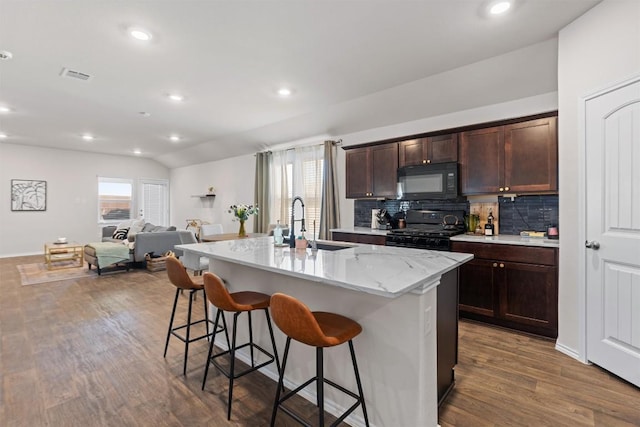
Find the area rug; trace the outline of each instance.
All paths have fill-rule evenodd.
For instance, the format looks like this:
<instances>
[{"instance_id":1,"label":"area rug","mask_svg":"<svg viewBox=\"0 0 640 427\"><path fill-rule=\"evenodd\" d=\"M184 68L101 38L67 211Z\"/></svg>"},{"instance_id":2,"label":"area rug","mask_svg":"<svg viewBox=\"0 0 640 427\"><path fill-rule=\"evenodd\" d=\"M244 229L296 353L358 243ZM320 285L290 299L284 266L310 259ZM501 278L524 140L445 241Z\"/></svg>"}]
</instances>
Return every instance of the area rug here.
<instances>
[{"instance_id":1,"label":"area rug","mask_svg":"<svg viewBox=\"0 0 640 427\"><path fill-rule=\"evenodd\" d=\"M22 285L29 285L53 282L97 275L93 272L90 272L86 266L78 267L59 268L52 270L48 270L45 263L35 263L29 264L18 265L17 268L20 274Z\"/></svg>"}]
</instances>

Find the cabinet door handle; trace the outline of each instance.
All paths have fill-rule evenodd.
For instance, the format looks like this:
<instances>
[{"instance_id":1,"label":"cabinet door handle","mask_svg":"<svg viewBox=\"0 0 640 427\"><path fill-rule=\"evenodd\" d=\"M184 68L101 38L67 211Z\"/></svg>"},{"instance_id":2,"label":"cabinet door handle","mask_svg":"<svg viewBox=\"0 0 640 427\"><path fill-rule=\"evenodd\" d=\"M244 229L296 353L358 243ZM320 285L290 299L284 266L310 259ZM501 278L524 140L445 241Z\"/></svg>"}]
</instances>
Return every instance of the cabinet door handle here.
<instances>
[{"instance_id":1,"label":"cabinet door handle","mask_svg":"<svg viewBox=\"0 0 640 427\"><path fill-rule=\"evenodd\" d=\"M427 159L427 163L430 164L431 162L431 160L429 159Z\"/></svg>"},{"instance_id":2,"label":"cabinet door handle","mask_svg":"<svg viewBox=\"0 0 640 427\"><path fill-rule=\"evenodd\" d=\"M505 264L504 266L504 263L500 263L499 267L500 265L500 268L504 268Z\"/></svg>"},{"instance_id":3,"label":"cabinet door handle","mask_svg":"<svg viewBox=\"0 0 640 427\"><path fill-rule=\"evenodd\" d=\"M493 266L494 268L498 266L498 264L497 263L493 263Z\"/></svg>"},{"instance_id":4,"label":"cabinet door handle","mask_svg":"<svg viewBox=\"0 0 640 427\"><path fill-rule=\"evenodd\" d=\"M503 186L502 188L501 186L499 189L500 192L503 192L504 190Z\"/></svg>"},{"instance_id":5,"label":"cabinet door handle","mask_svg":"<svg viewBox=\"0 0 640 427\"><path fill-rule=\"evenodd\" d=\"M505 187L505 191L509 191L510 187L506 186L508 187Z\"/></svg>"},{"instance_id":6,"label":"cabinet door handle","mask_svg":"<svg viewBox=\"0 0 640 427\"><path fill-rule=\"evenodd\" d=\"M423 159L422 163L424 164L427 163L427 160Z\"/></svg>"}]
</instances>

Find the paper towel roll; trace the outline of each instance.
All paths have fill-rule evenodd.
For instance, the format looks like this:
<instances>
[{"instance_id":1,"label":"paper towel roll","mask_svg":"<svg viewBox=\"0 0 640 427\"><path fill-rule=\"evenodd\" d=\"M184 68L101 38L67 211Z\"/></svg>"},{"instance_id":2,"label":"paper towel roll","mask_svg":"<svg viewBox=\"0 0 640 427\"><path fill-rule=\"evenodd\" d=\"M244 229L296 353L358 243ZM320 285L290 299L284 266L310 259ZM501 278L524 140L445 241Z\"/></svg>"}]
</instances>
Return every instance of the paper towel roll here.
<instances>
[{"instance_id":1,"label":"paper towel roll","mask_svg":"<svg viewBox=\"0 0 640 427\"><path fill-rule=\"evenodd\" d=\"M372 229L378 229L379 224L378 222L378 218L377 216L380 210L381 209L372 209L372 213L371 226Z\"/></svg>"}]
</instances>

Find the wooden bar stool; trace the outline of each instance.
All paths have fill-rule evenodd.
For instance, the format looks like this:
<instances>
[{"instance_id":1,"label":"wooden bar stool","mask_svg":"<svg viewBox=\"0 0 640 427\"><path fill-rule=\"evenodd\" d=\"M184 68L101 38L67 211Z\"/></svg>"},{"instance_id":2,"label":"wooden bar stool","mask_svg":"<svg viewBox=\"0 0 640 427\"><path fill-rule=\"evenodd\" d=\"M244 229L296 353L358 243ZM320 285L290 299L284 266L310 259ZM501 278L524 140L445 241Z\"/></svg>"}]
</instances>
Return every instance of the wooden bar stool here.
<instances>
[{"instance_id":1,"label":"wooden bar stool","mask_svg":"<svg viewBox=\"0 0 640 427\"><path fill-rule=\"evenodd\" d=\"M325 312L311 312L307 306L293 297L281 293L277 293L271 296L271 309L274 322L287 336L281 371L270 425L274 427L277 412L279 408L303 425L310 426L301 417L281 404L311 383L316 381L317 405L319 409L319 426L324 426L324 382L354 398L356 402L331 425L335 426L341 422L361 404L366 426L369 426L368 418L352 339L362 331L362 327L356 322L346 317L337 314ZM295 389L280 397L291 339L316 347L316 376ZM323 348L336 346L348 342L358 390L357 395L332 381L324 378L323 355Z\"/></svg>"},{"instance_id":2,"label":"wooden bar stool","mask_svg":"<svg viewBox=\"0 0 640 427\"><path fill-rule=\"evenodd\" d=\"M228 406L227 419L230 421L234 380L269 364L275 361L279 373L280 368L269 311L270 295L251 291L244 291L229 293L221 279L212 273L207 272L203 275L206 298L218 309L214 326L214 332L210 343L202 386L202 390L204 390L210 363L214 364L229 380ZM273 350L273 355L253 342L253 336L251 314L255 310L264 310ZM233 313L233 322L232 341L227 350L214 355L213 351L219 316L224 320L224 311ZM244 312L248 314L249 342L238 346L236 344L237 320L239 315ZM235 372L235 351L248 346L250 350L251 366L240 372ZM230 366L229 371L220 365L216 359L227 354L230 355ZM257 365L254 356L254 348L267 356L268 360Z\"/></svg>"},{"instance_id":3,"label":"wooden bar stool","mask_svg":"<svg viewBox=\"0 0 640 427\"><path fill-rule=\"evenodd\" d=\"M166 257L166 264L167 273L170 281L176 288L176 292L167 335L164 352L164 358L166 356L170 339L172 335L185 343L184 359L183 366L183 375L186 374L188 356L189 344L196 341L213 336L213 332L209 332L209 323L213 323L208 318L208 313L206 297L203 298L205 318L196 321L192 321L192 307L196 292L201 291L205 292L201 277L191 277L178 259L174 257ZM182 325L174 327L173 325L179 296L183 290L187 290L189 295L189 302L187 316L187 322ZM191 327L204 322L206 329L206 334L195 337L191 337ZM226 322L224 326L220 326L219 331L224 330L226 335ZM186 329L186 333L182 335L177 332ZM215 328L218 328L217 323Z\"/></svg>"}]
</instances>

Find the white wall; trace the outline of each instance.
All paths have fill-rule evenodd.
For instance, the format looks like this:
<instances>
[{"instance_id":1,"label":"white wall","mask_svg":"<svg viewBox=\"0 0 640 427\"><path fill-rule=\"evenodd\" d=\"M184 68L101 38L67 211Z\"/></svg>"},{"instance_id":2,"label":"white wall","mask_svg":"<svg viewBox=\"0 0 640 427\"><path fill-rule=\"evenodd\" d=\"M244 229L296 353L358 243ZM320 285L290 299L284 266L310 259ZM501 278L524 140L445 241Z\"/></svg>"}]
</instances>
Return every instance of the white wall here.
<instances>
[{"instance_id":1,"label":"white wall","mask_svg":"<svg viewBox=\"0 0 640 427\"><path fill-rule=\"evenodd\" d=\"M99 241L97 180L98 176L122 178L144 178L169 179L169 169L153 160L123 156L116 156L0 143L0 257L43 253L43 244L62 236L81 243ZM47 180L47 205L45 212L11 212L10 179Z\"/></svg>"},{"instance_id":2,"label":"white wall","mask_svg":"<svg viewBox=\"0 0 640 427\"><path fill-rule=\"evenodd\" d=\"M229 206L236 204L254 204L255 158L252 154L237 157L190 166L171 169L171 213L172 223L179 228L185 228L187 219L197 218L212 223L221 223L225 232L236 232L240 224L233 221L233 215L228 212ZM206 193L209 186L215 186L216 197L212 200L192 196ZM253 228L253 216L245 224L247 232L251 232Z\"/></svg>"},{"instance_id":3,"label":"white wall","mask_svg":"<svg viewBox=\"0 0 640 427\"><path fill-rule=\"evenodd\" d=\"M584 320L580 316L579 258L579 250L584 243L580 239L580 231L586 224L575 221L581 206L579 202L579 184L582 178L579 174L580 164L576 161L580 146L579 111L581 98L590 94L640 73L640 0L605 0L562 30L559 37L559 160L560 186L559 213L561 228L559 311L559 331L558 346L569 353L582 356L580 327Z\"/></svg>"}]
</instances>

